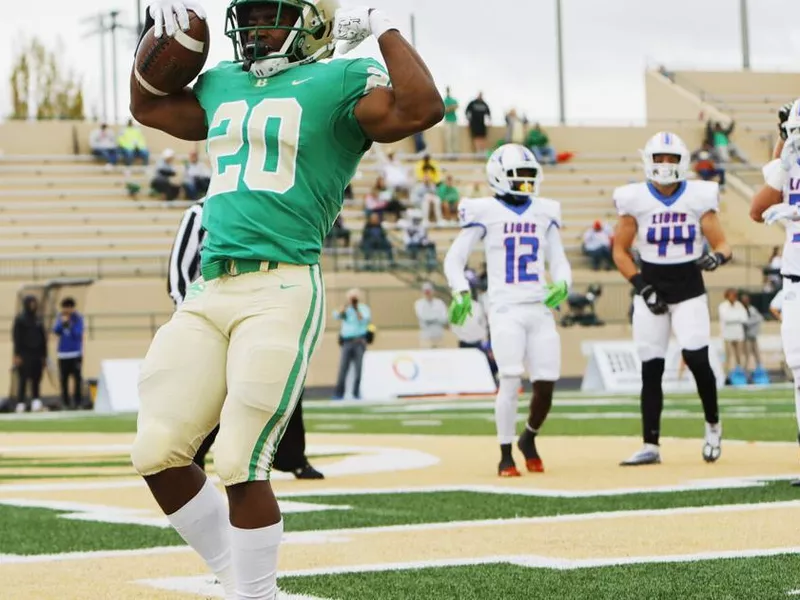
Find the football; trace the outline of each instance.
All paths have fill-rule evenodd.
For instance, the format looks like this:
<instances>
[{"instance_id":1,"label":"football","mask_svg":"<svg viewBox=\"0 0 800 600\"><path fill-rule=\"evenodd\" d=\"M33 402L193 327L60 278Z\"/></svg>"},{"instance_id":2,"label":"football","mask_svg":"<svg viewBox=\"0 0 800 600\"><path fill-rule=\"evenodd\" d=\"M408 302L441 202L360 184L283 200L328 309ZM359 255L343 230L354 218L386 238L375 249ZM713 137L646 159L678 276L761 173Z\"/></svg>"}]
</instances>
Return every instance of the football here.
<instances>
[{"instance_id":1,"label":"football","mask_svg":"<svg viewBox=\"0 0 800 600\"><path fill-rule=\"evenodd\" d=\"M189 11L189 29L184 31L179 28L173 37L162 36L156 40L153 27L146 33L137 51L135 63L135 76L141 88L152 95L163 96L178 92L194 80L201 72L208 56L210 43L210 32L206 21L200 18L193 12Z\"/></svg>"}]
</instances>

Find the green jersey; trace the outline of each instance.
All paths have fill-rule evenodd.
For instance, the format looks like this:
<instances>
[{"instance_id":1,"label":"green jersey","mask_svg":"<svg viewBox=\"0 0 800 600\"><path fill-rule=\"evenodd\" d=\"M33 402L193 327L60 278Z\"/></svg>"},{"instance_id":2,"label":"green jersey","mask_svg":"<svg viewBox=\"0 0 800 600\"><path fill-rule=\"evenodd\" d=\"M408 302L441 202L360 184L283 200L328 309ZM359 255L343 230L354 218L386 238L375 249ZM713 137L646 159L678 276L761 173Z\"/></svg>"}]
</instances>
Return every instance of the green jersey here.
<instances>
[{"instance_id":1,"label":"green jersey","mask_svg":"<svg viewBox=\"0 0 800 600\"><path fill-rule=\"evenodd\" d=\"M202 253L203 265L227 259L251 259L309 265L318 264L324 240L342 207L343 193L370 144L354 115L355 106L362 97L377 87L391 85L385 69L373 59L340 59L295 67L268 79L258 79L243 71L240 63L224 62L202 74L193 90L206 115L208 130L207 150L211 164L212 176L203 212L203 227L207 232Z\"/></svg>"},{"instance_id":2,"label":"green jersey","mask_svg":"<svg viewBox=\"0 0 800 600\"><path fill-rule=\"evenodd\" d=\"M457 115L455 110L450 111L449 109L452 107L458 107L458 103L456 99L448 95L444 100L444 105L446 110L444 118L445 122L450 122L454 123L457 122Z\"/></svg>"}]
</instances>

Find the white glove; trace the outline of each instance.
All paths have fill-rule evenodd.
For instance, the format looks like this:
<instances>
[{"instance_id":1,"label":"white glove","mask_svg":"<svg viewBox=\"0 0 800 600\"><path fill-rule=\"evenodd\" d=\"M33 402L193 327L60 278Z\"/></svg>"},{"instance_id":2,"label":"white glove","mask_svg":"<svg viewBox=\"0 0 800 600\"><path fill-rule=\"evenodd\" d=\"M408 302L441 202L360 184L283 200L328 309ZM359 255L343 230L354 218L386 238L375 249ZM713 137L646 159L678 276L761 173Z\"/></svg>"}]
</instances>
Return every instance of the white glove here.
<instances>
[{"instance_id":1,"label":"white glove","mask_svg":"<svg viewBox=\"0 0 800 600\"><path fill-rule=\"evenodd\" d=\"M338 9L335 14L333 30L333 36L337 41L337 53L346 54L350 52L373 34L377 39L386 32L392 29L397 29L388 18L381 11L364 7L347 9Z\"/></svg>"},{"instance_id":2,"label":"white glove","mask_svg":"<svg viewBox=\"0 0 800 600\"><path fill-rule=\"evenodd\" d=\"M185 30L189 29L189 18L188 11L190 10L196 13L199 18L205 19L206 15L205 11L198 0L153 0L148 9L150 15L154 20L154 34L156 38L160 38L165 33L170 37L174 36L177 31L175 19L177 16L177 23L181 30Z\"/></svg>"},{"instance_id":3,"label":"white glove","mask_svg":"<svg viewBox=\"0 0 800 600\"><path fill-rule=\"evenodd\" d=\"M771 225L781 220L796 221L800 221L800 212L797 205L790 205L785 203L781 203L772 206L762 213L762 218L767 225Z\"/></svg>"}]
</instances>

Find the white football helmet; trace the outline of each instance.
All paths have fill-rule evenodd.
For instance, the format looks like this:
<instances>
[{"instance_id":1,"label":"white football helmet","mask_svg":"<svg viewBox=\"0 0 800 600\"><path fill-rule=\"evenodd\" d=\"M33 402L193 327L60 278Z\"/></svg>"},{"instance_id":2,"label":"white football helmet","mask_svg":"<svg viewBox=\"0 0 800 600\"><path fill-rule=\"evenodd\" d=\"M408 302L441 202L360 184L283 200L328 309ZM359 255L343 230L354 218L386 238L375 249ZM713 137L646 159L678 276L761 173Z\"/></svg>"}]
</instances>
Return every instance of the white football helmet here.
<instances>
[{"instance_id":1,"label":"white football helmet","mask_svg":"<svg viewBox=\"0 0 800 600\"><path fill-rule=\"evenodd\" d=\"M645 174L647 179L662 185L667 185L680 182L686 179L690 169L690 154L684 142L675 134L668 132L659 132L648 141L641 153L644 165ZM680 157L679 163L655 163L654 156L662 154L675 155Z\"/></svg>"},{"instance_id":2,"label":"white football helmet","mask_svg":"<svg viewBox=\"0 0 800 600\"><path fill-rule=\"evenodd\" d=\"M800 99L797 99L792 105L790 112L786 121L784 122L783 127L787 135L787 139L796 138L800 137Z\"/></svg>"},{"instance_id":3,"label":"white football helmet","mask_svg":"<svg viewBox=\"0 0 800 600\"><path fill-rule=\"evenodd\" d=\"M524 146L517 144L506 144L494 151L490 157L486 166L487 181L492 190L499 195L534 196L538 195L540 185L543 180L543 174L541 166L532 152ZM533 171L533 176L520 175L518 171L527 169Z\"/></svg>"}]
</instances>

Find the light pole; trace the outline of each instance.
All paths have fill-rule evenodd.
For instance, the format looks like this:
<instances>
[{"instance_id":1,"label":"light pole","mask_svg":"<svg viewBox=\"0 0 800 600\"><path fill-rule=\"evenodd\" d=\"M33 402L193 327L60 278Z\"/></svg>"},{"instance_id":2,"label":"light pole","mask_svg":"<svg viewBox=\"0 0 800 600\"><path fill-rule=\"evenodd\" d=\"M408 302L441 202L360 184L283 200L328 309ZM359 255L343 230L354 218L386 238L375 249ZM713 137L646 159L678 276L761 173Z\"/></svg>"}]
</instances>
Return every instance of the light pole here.
<instances>
[{"instance_id":1,"label":"light pole","mask_svg":"<svg viewBox=\"0 0 800 600\"><path fill-rule=\"evenodd\" d=\"M740 24L742 43L742 62L744 70L750 70L749 28L748 9L747 0L740 0Z\"/></svg>"},{"instance_id":2,"label":"light pole","mask_svg":"<svg viewBox=\"0 0 800 600\"><path fill-rule=\"evenodd\" d=\"M559 105L559 122L562 126L566 124L565 111L564 72L563 55L563 35L562 12L562 0L556 0L556 34L558 71Z\"/></svg>"}]
</instances>

